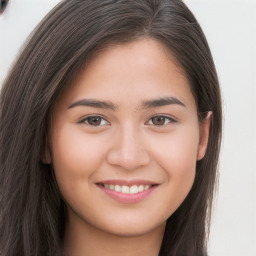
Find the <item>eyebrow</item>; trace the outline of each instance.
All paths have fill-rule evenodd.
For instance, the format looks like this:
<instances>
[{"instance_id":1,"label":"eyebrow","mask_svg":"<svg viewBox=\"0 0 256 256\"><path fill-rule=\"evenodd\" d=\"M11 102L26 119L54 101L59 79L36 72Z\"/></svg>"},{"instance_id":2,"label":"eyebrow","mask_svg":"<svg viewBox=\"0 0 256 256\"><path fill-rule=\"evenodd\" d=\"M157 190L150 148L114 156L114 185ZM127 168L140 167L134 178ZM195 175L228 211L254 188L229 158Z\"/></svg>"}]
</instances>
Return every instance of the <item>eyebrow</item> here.
<instances>
[{"instance_id":1,"label":"eyebrow","mask_svg":"<svg viewBox=\"0 0 256 256\"><path fill-rule=\"evenodd\" d=\"M98 108L105 109L110 109L115 111L117 110L117 106L110 102L102 101L95 99L84 99L80 100L71 104L68 108L68 109L79 106L86 106Z\"/></svg>"},{"instance_id":2,"label":"eyebrow","mask_svg":"<svg viewBox=\"0 0 256 256\"><path fill-rule=\"evenodd\" d=\"M169 105L179 105L185 107L187 106L177 98L175 97L162 97L162 98L150 100L144 101L143 100L142 107L144 109L158 107Z\"/></svg>"},{"instance_id":3,"label":"eyebrow","mask_svg":"<svg viewBox=\"0 0 256 256\"><path fill-rule=\"evenodd\" d=\"M109 109L115 111L118 109L118 106L114 104L111 102L98 100L96 99L82 99L71 104L68 108L68 109L73 108L79 106L86 106L104 109ZM143 109L158 107L169 105L174 105L174 104L186 107L186 105L177 98L175 97L164 97L156 99L143 101L141 107Z\"/></svg>"}]
</instances>

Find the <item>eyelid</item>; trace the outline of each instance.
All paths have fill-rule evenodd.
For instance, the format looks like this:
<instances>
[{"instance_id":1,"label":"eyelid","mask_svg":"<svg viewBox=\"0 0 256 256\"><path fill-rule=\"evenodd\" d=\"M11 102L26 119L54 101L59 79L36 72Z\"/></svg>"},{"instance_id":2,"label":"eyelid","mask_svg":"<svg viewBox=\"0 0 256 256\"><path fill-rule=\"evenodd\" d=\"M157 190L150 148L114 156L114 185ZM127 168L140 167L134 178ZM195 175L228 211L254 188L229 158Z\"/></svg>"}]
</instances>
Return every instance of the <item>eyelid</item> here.
<instances>
[{"instance_id":1,"label":"eyelid","mask_svg":"<svg viewBox=\"0 0 256 256\"><path fill-rule=\"evenodd\" d=\"M168 125L170 123L176 123L178 122L177 119L174 118L174 117L164 114L158 114L153 116L145 123L147 124L158 127L162 127ZM166 124L160 125L156 125L152 123L153 124L149 124L150 120L151 122L153 118L154 118L157 117L164 117L164 118L169 120L170 121Z\"/></svg>"},{"instance_id":2,"label":"eyelid","mask_svg":"<svg viewBox=\"0 0 256 256\"><path fill-rule=\"evenodd\" d=\"M107 125L110 125L110 122L108 121L107 120L104 116L97 114L92 114L85 116L77 123L88 125L86 126L95 127L99 127ZM88 121L89 118L102 118L100 119L105 120L106 124L100 125L93 125L85 122Z\"/></svg>"},{"instance_id":3,"label":"eyelid","mask_svg":"<svg viewBox=\"0 0 256 256\"><path fill-rule=\"evenodd\" d=\"M110 125L110 123L107 119L107 118L99 114L89 114L91 115L84 116L78 123L87 125L93 127L98 127L103 126ZM163 114L157 114L152 116L151 116L149 120L144 124L149 125L150 125L158 127L162 127L167 125L171 123L176 123L178 122L177 119L169 115ZM94 125L90 124L87 122L90 117L95 118L100 118L100 119L105 121L105 123L104 124ZM153 118L157 118L155 117L162 117L169 121L166 124L166 120L164 124L159 124L159 125L151 123Z\"/></svg>"}]
</instances>

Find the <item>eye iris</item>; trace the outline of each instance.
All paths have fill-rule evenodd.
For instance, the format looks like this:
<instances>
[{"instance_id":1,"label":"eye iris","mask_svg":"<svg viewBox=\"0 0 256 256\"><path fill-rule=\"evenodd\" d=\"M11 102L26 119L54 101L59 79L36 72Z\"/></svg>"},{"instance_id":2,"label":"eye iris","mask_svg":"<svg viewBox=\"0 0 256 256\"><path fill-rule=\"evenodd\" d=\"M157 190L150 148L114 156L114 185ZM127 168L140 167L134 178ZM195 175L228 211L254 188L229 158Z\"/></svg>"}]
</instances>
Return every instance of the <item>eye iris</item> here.
<instances>
[{"instance_id":1,"label":"eye iris","mask_svg":"<svg viewBox=\"0 0 256 256\"><path fill-rule=\"evenodd\" d=\"M163 125L165 122L165 117L161 116L156 116L158 117L153 117L152 119L152 123L155 125Z\"/></svg>"},{"instance_id":2,"label":"eye iris","mask_svg":"<svg viewBox=\"0 0 256 256\"><path fill-rule=\"evenodd\" d=\"M90 117L88 118L88 122L90 125L94 125L94 126L102 124L101 123L101 117Z\"/></svg>"}]
</instances>

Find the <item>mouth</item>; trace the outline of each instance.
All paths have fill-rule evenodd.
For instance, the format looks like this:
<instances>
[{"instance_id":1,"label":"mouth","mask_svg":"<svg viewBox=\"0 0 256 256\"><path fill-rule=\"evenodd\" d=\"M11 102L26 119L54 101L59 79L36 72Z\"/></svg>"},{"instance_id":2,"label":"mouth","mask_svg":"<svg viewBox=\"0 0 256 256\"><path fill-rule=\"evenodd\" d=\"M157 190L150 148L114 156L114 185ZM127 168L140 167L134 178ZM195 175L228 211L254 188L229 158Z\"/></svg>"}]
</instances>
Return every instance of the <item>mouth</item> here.
<instances>
[{"instance_id":1,"label":"mouth","mask_svg":"<svg viewBox=\"0 0 256 256\"><path fill-rule=\"evenodd\" d=\"M97 186L109 197L120 203L125 204L133 204L138 203L143 200L150 196L155 189L160 185L158 184L154 184L150 182L138 182L140 181L135 182L117 181L108 181L104 182L96 183Z\"/></svg>"},{"instance_id":2,"label":"mouth","mask_svg":"<svg viewBox=\"0 0 256 256\"><path fill-rule=\"evenodd\" d=\"M105 188L119 193L128 194L135 194L140 193L144 191L146 191L155 186L157 186L157 184L152 184L142 185L144 184L137 185L127 186L129 185L114 184L98 183L98 185Z\"/></svg>"}]
</instances>

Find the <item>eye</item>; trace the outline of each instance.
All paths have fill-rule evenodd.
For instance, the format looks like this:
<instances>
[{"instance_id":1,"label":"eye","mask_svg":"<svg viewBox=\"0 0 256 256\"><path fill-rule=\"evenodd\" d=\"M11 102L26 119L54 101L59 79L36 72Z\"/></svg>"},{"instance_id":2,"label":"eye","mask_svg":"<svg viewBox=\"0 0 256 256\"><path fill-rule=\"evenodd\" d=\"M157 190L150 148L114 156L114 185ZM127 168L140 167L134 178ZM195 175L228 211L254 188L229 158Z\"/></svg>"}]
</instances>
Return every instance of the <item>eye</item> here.
<instances>
[{"instance_id":1,"label":"eye","mask_svg":"<svg viewBox=\"0 0 256 256\"><path fill-rule=\"evenodd\" d=\"M178 122L174 119L170 117L164 116L158 115L160 116L155 116L151 118L148 122L149 125L162 126L163 126L169 123L174 123Z\"/></svg>"},{"instance_id":2,"label":"eye","mask_svg":"<svg viewBox=\"0 0 256 256\"><path fill-rule=\"evenodd\" d=\"M91 126L100 126L109 125L109 122L104 119L103 117L97 116L91 116L87 117L81 120L79 123L85 124Z\"/></svg>"}]
</instances>

